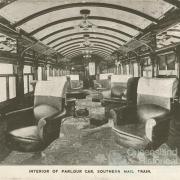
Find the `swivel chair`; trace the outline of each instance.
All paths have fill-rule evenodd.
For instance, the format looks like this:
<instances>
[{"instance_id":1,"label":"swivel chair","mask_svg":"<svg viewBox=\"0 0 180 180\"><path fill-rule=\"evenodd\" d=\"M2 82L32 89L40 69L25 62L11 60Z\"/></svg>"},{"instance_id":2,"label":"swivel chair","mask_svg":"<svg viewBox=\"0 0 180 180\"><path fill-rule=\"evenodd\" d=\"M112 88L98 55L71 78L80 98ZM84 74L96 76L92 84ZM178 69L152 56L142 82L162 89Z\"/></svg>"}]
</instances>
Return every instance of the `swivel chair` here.
<instances>
[{"instance_id":1,"label":"swivel chair","mask_svg":"<svg viewBox=\"0 0 180 180\"><path fill-rule=\"evenodd\" d=\"M99 78L100 79L94 80L94 88L97 92L97 94L93 95L92 100L94 102L100 102L102 100L103 96L102 92L104 93L108 93L110 91L111 85L111 74L101 74L100 73Z\"/></svg>"},{"instance_id":2,"label":"swivel chair","mask_svg":"<svg viewBox=\"0 0 180 180\"><path fill-rule=\"evenodd\" d=\"M102 92L103 98L101 101L101 105L105 107L105 117L107 120L109 113L110 109L126 105L129 105L136 104L137 94L137 86L139 78L137 77L133 77L129 75L113 75L111 78L111 90L108 92Z\"/></svg>"},{"instance_id":3,"label":"swivel chair","mask_svg":"<svg viewBox=\"0 0 180 180\"><path fill-rule=\"evenodd\" d=\"M137 105L125 106L119 108L111 109L110 114L109 120L113 120L114 124L114 132L115 138L119 143L129 147L151 149L155 149L159 147L162 143L166 142L168 137L170 120L172 120L172 114L171 109L172 101L176 96L178 88L178 80L175 78L143 78L143 77L139 79L137 91Z\"/></svg>"},{"instance_id":4,"label":"swivel chair","mask_svg":"<svg viewBox=\"0 0 180 180\"><path fill-rule=\"evenodd\" d=\"M69 98L83 99L86 98L87 94L88 95L87 91L83 90L83 85L82 81L79 80L79 76L77 75L71 75L67 76L67 87L68 85L67 90L66 97Z\"/></svg>"},{"instance_id":5,"label":"swivel chair","mask_svg":"<svg viewBox=\"0 0 180 180\"><path fill-rule=\"evenodd\" d=\"M67 87L66 80L59 83L52 81L38 81L35 88L34 101L34 106L29 108L23 109L17 111L6 113L5 118L7 123L7 127L6 138L7 145L11 150L15 150L23 152L40 152L46 148L52 142L59 137L60 131L61 122L63 118L67 114L64 108L65 104L65 92Z\"/></svg>"}]
</instances>

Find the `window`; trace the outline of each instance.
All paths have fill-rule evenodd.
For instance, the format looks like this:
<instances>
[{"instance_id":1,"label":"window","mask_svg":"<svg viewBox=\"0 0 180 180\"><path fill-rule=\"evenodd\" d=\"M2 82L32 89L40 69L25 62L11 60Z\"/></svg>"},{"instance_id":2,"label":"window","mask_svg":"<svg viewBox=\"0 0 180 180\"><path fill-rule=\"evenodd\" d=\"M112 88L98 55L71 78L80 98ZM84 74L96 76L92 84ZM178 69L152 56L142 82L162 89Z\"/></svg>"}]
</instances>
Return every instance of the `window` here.
<instances>
[{"instance_id":1,"label":"window","mask_svg":"<svg viewBox=\"0 0 180 180\"><path fill-rule=\"evenodd\" d=\"M13 65L11 64L0 63L0 74L13 74Z\"/></svg>"},{"instance_id":2,"label":"window","mask_svg":"<svg viewBox=\"0 0 180 180\"><path fill-rule=\"evenodd\" d=\"M5 100L11 99L16 97L16 77L17 76L13 75L13 66L12 64L0 63L0 102L7 101Z\"/></svg>"},{"instance_id":3,"label":"window","mask_svg":"<svg viewBox=\"0 0 180 180\"><path fill-rule=\"evenodd\" d=\"M90 77L91 75L95 75L95 63L94 62L90 62L89 65L89 73Z\"/></svg>"},{"instance_id":4,"label":"window","mask_svg":"<svg viewBox=\"0 0 180 180\"><path fill-rule=\"evenodd\" d=\"M168 53L170 54L165 54L157 56L159 57L158 60L159 64L158 62L159 66L159 75L166 75L164 76L173 75L177 75L177 70L176 57L174 53Z\"/></svg>"},{"instance_id":5,"label":"window","mask_svg":"<svg viewBox=\"0 0 180 180\"><path fill-rule=\"evenodd\" d=\"M139 77L138 66L138 64L137 63L133 63L134 76L135 77Z\"/></svg>"},{"instance_id":6,"label":"window","mask_svg":"<svg viewBox=\"0 0 180 180\"><path fill-rule=\"evenodd\" d=\"M25 65L23 71L24 74L29 73L31 73L31 66Z\"/></svg>"},{"instance_id":7,"label":"window","mask_svg":"<svg viewBox=\"0 0 180 180\"><path fill-rule=\"evenodd\" d=\"M28 75L24 75L24 92L25 94L28 93Z\"/></svg>"},{"instance_id":8,"label":"window","mask_svg":"<svg viewBox=\"0 0 180 180\"><path fill-rule=\"evenodd\" d=\"M12 77L14 76L10 77L9 78L9 98L11 99L16 97L16 77Z\"/></svg>"},{"instance_id":9,"label":"window","mask_svg":"<svg viewBox=\"0 0 180 180\"><path fill-rule=\"evenodd\" d=\"M6 82L6 77L0 77L0 83L1 81L0 86L0 93L1 91L0 98L0 102L8 100L7 99L7 95Z\"/></svg>"},{"instance_id":10,"label":"window","mask_svg":"<svg viewBox=\"0 0 180 180\"><path fill-rule=\"evenodd\" d=\"M159 56L159 70L166 70L166 57L164 56Z\"/></svg>"},{"instance_id":11,"label":"window","mask_svg":"<svg viewBox=\"0 0 180 180\"><path fill-rule=\"evenodd\" d=\"M51 67L49 67L49 76L53 76L53 68Z\"/></svg>"},{"instance_id":12,"label":"window","mask_svg":"<svg viewBox=\"0 0 180 180\"><path fill-rule=\"evenodd\" d=\"M129 72L129 65L127 63L126 68L126 73L128 76Z\"/></svg>"},{"instance_id":13,"label":"window","mask_svg":"<svg viewBox=\"0 0 180 180\"><path fill-rule=\"evenodd\" d=\"M28 93L33 91L33 86L32 88L31 81L33 80L33 76L31 66L27 65L25 65L23 70L24 76L24 94Z\"/></svg>"},{"instance_id":14,"label":"window","mask_svg":"<svg viewBox=\"0 0 180 180\"><path fill-rule=\"evenodd\" d=\"M32 87L31 83L33 80L33 75L31 75L33 74L29 75L29 92L32 92L33 90L33 85Z\"/></svg>"},{"instance_id":15,"label":"window","mask_svg":"<svg viewBox=\"0 0 180 180\"><path fill-rule=\"evenodd\" d=\"M48 66L47 68L47 80L49 80L50 72L50 68Z\"/></svg>"},{"instance_id":16,"label":"window","mask_svg":"<svg viewBox=\"0 0 180 180\"><path fill-rule=\"evenodd\" d=\"M42 67L38 67L38 80L42 80Z\"/></svg>"},{"instance_id":17,"label":"window","mask_svg":"<svg viewBox=\"0 0 180 180\"><path fill-rule=\"evenodd\" d=\"M127 72L126 65L124 64L122 65L123 69L123 74L125 74L126 76Z\"/></svg>"},{"instance_id":18,"label":"window","mask_svg":"<svg viewBox=\"0 0 180 180\"><path fill-rule=\"evenodd\" d=\"M151 61L150 57L147 57L143 59L143 77L152 77L152 68Z\"/></svg>"},{"instance_id":19,"label":"window","mask_svg":"<svg viewBox=\"0 0 180 180\"><path fill-rule=\"evenodd\" d=\"M175 54L169 54L166 56L167 64L167 70L175 70Z\"/></svg>"}]
</instances>

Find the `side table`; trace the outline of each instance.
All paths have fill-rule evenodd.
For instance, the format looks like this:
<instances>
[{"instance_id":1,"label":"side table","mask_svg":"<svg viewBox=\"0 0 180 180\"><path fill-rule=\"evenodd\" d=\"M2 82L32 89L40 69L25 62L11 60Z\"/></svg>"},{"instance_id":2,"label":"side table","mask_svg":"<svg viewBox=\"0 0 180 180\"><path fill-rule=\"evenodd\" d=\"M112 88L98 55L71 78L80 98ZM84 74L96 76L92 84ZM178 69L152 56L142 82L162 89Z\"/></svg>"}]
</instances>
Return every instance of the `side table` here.
<instances>
[{"instance_id":1,"label":"side table","mask_svg":"<svg viewBox=\"0 0 180 180\"><path fill-rule=\"evenodd\" d=\"M66 99L66 104L67 116L74 116L75 115L76 105L76 98L70 98Z\"/></svg>"}]
</instances>

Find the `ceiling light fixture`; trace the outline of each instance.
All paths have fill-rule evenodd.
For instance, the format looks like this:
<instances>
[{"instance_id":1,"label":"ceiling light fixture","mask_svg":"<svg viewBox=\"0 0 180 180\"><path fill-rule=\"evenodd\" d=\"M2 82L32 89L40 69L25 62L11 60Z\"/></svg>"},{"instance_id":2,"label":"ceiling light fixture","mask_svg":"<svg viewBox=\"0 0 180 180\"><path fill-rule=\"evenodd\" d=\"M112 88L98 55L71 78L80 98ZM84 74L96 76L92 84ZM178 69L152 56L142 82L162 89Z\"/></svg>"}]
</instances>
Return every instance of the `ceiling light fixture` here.
<instances>
[{"instance_id":1,"label":"ceiling light fixture","mask_svg":"<svg viewBox=\"0 0 180 180\"><path fill-rule=\"evenodd\" d=\"M82 9L81 11L80 9L80 13L82 17L82 22L80 22L80 24L74 27L76 28L80 31L87 32L88 31L95 32L95 30L96 26L88 20L88 16L90 15L90 10L86 9Z\"/></svg>"}]
</instances>

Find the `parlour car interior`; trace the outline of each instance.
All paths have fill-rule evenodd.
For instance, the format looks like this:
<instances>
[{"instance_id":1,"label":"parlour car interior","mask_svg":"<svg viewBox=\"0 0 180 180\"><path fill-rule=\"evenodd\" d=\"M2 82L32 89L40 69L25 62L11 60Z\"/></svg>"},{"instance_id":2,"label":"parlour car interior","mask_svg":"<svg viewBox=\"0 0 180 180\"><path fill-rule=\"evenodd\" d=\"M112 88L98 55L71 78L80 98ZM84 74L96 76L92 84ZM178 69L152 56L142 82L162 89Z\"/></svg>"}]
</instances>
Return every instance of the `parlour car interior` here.
<instances>
[{"instance_id":1,"label":"parlour car interior","mask_svg":"<svg viewBox=\"0 0 180 180\"><path fill-rule=\"evenodd\" d=\"M130 1L120 0L66 0L66 2L60 0L44 1L33 0L29 1L23 0L1 0L0 5L0 165L126 165L130 164L137 165L174 165L180 163L180 49L180 0L137 0Z\"/></svg>"}]
</instances>

